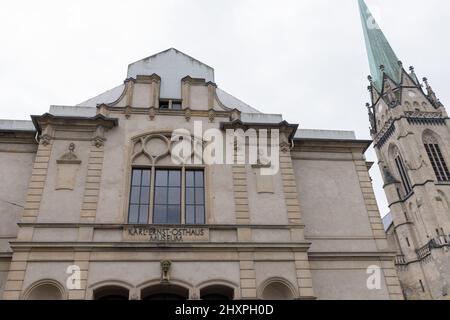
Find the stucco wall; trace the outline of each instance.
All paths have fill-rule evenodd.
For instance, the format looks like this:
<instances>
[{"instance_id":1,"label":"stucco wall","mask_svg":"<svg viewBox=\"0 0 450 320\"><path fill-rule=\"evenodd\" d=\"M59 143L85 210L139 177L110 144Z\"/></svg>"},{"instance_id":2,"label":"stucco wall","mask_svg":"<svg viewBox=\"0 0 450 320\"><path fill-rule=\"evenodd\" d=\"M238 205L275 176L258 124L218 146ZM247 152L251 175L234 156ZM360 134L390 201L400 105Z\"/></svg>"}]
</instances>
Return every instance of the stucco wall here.
<instances>
[{"instance_id":1,"label":"stucco wall","mask_svg":"<svg viewBox=\"0 0 450 320\"><path fill-rule=\"evenodd\" d=\"M306 225L305 232L305 236L372 236L368 217L365 205L354 163L350 161L312 160L294 160L293 164L298 186L298 193L303 219Z\"/></svg>"},{"instance_id":2,"label":"stucco wall","mask_svg":"<svg viewBox=\"0 0 450 320\"><path fill-rule=\"evenodd\" d=\"M31 145L20 146L16 147L10 144L4 144L0 142L0 208L0 252L8 248L7 237L14 238L18 231L17 223L19 222L27 194L27 191L35 156L35 147Z\"/></svg>"}]
</instances>

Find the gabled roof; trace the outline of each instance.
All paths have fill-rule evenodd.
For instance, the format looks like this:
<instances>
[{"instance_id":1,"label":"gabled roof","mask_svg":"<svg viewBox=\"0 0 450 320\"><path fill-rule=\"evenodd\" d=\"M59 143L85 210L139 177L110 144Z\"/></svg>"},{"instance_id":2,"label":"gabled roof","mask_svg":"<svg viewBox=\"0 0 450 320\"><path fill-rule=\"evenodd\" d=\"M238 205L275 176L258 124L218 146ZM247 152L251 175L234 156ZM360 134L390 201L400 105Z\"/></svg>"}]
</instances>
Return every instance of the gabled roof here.
<instances>
[{"instance_id":1,"label":"gabled roof","mask_svg":"<svg viewBox=\"0 0 450 320\"><path fill-rule=\"evenodd\" d=\"M161 79L160 97L164 98L181 99L181 80L187 76L192 78L205 79L205 82L214 82L214 69L209 66L174 48L169 49L130 64L128 68L127 78L135 78L139 75L148 75L157 74Z\"/></svg>"},{"instance_id":2,"label":"gabled roof","mask_svg":"<svg viewBox=\"0 0 450 320\"><path fill-rule=\"evenodd\" d=\"M214 82L214 69L209 66L174 48L171 48L130 64L128 68L127 78L135 78L139 75L150 75L157 74L161 79L161 90L160 94L161 98L181 99L181 81L184 77L189 76L195 78L203 79L207 82ZM77 105L80 107L95 107L100 104L109 104L118 100L121 96L125 88L124 83L85 101ZM223 90L217 88L217 94L218 98L222 104L231 109L237 109L243 113L257 114L261 114L261 112Z\"/></svg>"}]
</instances>

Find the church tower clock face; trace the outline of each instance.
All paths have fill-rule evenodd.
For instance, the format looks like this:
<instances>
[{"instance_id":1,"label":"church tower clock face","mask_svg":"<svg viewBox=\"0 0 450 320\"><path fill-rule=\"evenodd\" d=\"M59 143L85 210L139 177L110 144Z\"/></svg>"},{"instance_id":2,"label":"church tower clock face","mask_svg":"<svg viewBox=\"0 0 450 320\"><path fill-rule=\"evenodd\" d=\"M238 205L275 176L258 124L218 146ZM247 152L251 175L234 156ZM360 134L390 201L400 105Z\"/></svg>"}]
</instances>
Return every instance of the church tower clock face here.
<instances>
[{"instance_id":1,"label":"church tower clock face","mask_svg":"<svg viewBox=\"0 0 450 320\"><path fill-rule=\"evenodd\" d=\"M414 91L410 90L409 92L408 90L408 96L411 98L415 98L416 97L416 93Z\"/></svg>"}]
</instances>

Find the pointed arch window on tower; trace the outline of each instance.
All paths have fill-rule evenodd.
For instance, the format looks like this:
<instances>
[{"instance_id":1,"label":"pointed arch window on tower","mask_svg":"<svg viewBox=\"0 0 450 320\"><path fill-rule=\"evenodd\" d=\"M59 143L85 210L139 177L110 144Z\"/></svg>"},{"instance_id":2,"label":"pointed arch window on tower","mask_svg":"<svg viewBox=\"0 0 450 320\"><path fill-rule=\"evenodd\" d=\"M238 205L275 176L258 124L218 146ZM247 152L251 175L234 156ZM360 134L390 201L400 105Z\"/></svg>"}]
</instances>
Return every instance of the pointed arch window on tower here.
<instances>
[{"instance_id":1,"label":"pointed arch window on tower","mask_svg":"<svg viewBox=\"0 0 450 320\"><path fill-rule=\"evenodd\" d=\"M435 173L437 180L441 182L450 182L450 173L440 148L438 141L434 136L430 134L426 134L423 139L424 145L425 148L433 169Z\"/></svg>"},{"instance_id":2,"label":"pointed arch window on tower","mask_svg":"<svg viewBox=\"0 0 450 320\"><path fill-rule=\"evenodd\" d=\"M402 182L402 183L404 189L405 195L409 195L412 191L412 187L406 169L404 162L398 150L396 150L394 156L395 163Z\"/></svg>"}]
</instances>

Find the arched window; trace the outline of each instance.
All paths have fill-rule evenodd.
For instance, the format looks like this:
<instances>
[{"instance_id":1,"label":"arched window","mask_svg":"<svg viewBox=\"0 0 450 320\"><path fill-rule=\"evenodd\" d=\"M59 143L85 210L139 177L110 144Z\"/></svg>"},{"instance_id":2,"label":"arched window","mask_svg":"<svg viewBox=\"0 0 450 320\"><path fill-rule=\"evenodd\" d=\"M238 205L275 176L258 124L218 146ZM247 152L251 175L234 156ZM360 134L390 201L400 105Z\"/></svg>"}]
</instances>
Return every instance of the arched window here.
<instances>
[{"instance_id":1,"label":"arched window","mask_svg":"<svg viewBox=\"0 0 450 320\"><path fill-rule=\"evenodd\" d=\"M292 300L296 297L295 293L293 286L287 281L283 279L275 278L276 279L271 279L265 282L262 286L262 290L261 295L264 300Z\"/></svg>"},{"instance_id":2,"label":"arched window","mask_svg":"<svg viewBox=\"0 0 450 320\"><path fill-rule=\"evenodd\" d=\"M39 282L38 282L33 285L26 291L24 295L24 299L29 300L64 300L64 290L62 286L58 282L51 280L44 280Z\"/></svg>"},{"instance_id":3,"label":"arched window","mask_svg":"<svg viewBox=\"0 0 450 320\"><path fill-rule=\"evenodd\" d=\"M450 182L450 174L449 170L442 153L437 139L433 133L429 131L426 131L423 136L423 140L424 146L431 163L433 169L435 174L438 181L443 182Z\"/></svg>"},{"instance_id":4,"label":"arched window","mask_svg":"<svg viewBox=\"0 0 450 320\"><path fill-rule=\"evenodd\" d=\"M102 287L95 290L94 289L93 299L96 300L114 300L116 301L129 300L129 290L125 288L118 286L105 286L107 287Z\"/></svg>"},{"instance_id":5,"label":"arched window","mask_svg":"<svg viewBox=\"0 0 450 320\"><path fill-rule=\"evenodd\" d=\"M405 196L409 195L412 191L412 187L406 168L405 164L401 155L397 147L393 147L391 152L392 158L393 158L399 175L402 183L403 189Z\"/></svg>"},{"instance_id":6,"label":"arched window","mask_svg":"<svg viewBox=\"0 0 450 320\"><path fill-rule=\"evenodd\" d=\"M211 285L200 290L200 296L202 300L232 300L234 297L234 289L226 286L220 285Z\"/></svg>"}]
</instances>

